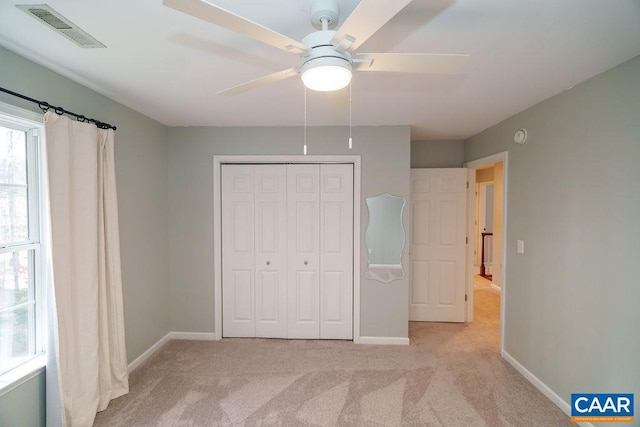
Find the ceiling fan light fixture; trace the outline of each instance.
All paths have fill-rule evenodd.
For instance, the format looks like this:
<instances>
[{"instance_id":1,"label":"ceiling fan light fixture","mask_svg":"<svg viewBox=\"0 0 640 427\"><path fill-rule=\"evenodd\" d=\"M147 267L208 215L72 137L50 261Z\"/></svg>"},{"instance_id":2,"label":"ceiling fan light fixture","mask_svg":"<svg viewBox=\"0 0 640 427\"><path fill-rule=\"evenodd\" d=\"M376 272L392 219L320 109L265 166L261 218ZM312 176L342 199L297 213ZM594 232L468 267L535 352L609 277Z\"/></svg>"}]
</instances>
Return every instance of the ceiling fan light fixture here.
<instances>
[{"instance_id":1,"label":"ceiling fan light fixture","mask_svg":"<svg viewBox=\"0 0 640 427\"><path fill-rule=\"evenodd\" d=\"M326 92L339 90L349 85L352 77L351 66L348 62L343 59L334 57L320 57L303 64L301 78L305 86L309 89L316 91L322 91Z\"/></svg>"}]
</instances>

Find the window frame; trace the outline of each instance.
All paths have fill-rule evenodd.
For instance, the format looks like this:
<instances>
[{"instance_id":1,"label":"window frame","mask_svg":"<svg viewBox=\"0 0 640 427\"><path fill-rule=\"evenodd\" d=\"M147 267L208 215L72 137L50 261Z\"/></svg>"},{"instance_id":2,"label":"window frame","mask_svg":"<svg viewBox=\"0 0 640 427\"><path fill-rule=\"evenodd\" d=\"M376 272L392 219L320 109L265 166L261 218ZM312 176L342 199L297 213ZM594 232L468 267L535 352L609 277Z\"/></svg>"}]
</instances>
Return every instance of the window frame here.
<instances>
[{"instance_id":1,"label":"window frame","mask_svg":"<svg viewBox=\"0 0 640 427\"><path fill-rule=\"evenodd\" d=\"M45 186L44 171L42 166L44 133L43 115L8 104L0 102L0 125L26 132L26 162L28 225L28 233L27 240L0 244L0 253L8 253L20 251L33 251L33 269L30 275L34 291L34 324L33 339L29 339L34 344L34 352L27 357L24 361L0 374L0 397L42 372L46 363L47 325L45 270L43 251L43 220L47 214L43 200Z\"/></svg>"}]
</instances>

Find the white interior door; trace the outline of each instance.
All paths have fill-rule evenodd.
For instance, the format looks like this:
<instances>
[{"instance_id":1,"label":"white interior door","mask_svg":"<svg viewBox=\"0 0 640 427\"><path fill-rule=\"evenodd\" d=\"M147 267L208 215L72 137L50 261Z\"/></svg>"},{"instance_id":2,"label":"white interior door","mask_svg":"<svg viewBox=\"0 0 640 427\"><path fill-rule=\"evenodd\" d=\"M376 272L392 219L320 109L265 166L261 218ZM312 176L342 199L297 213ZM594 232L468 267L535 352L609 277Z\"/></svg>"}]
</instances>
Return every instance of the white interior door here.
<instances>
[{"instance_id":1,"label":"white interior door","mask_svg":"<svg viewBox=\"0 0 640 427\"><path fill-rule=\"evenodd\" d=\"M255 214L255 313L256 331L255 336L259 337L280 338L287 338L287 244L286 233L287 223L286 200L286 165L261 165L254 168Z\"/></svg>"},{"instance_id":2,"label":"white interior door","mask_svg":"<svg viewBox=\"0 0 640 427\"><path fill-rule=\"evenodd\" d=\"M321 232L320 243L320 339L353 339L353 165L347 164L321 165L320 185L320 228Z\"/></svg>"},{"instance_id":3,"label":"white interior door","mask_svg":"<svg viewBox=\"0 0 640 427\"><path fill-rule=\"evenodd\" d=\"M465 318L465 266L467 197L466 193L467 171L463 168L457 169L411 169L411 198L410 281L409 321L420 321L463 322Z\"/></svg>"},{"instance_id":4,"label":"white interior door","mask_svg":"<svg viewBox=\"0 0 640 427\"><path fill-rule=\"evenodd\" d=\"M288 337L293 338L319 338L320 334L319 316L320 312L320 280L319 276L320 270L320 165L302 165L287 165L287 200L289 217L288 224L289 259L288 280Z\"/></svg>"},{"instance_id":5,"label":"white interior door","mask_svg":"<svg viewBox=\"0 0 640 427\"><path fill-rule=\"evenodd\" d=\"M249 165L225 165L222 169L222 239L224 248L222 261L223 279L222 293L223 297L223 337L255 337L254 282L254 194L254 182L253 167Z\"/></svg>"}]
</instances>

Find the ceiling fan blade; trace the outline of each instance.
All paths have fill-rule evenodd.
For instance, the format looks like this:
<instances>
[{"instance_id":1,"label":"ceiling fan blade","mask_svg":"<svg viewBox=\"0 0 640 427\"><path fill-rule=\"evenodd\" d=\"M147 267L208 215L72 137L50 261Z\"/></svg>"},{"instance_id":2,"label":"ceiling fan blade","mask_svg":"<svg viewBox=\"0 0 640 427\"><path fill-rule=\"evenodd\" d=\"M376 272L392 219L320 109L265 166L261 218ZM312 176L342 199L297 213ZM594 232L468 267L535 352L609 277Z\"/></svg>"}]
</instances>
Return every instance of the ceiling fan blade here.
<instances>
[{"instance_id":1,"label":"ceiling fan blade","mask_svg":"<svg viewBox=\"0 0 640 427\"><path fill-rule=\"evenodd\" d=\"M209 3L203 0L164 0L163 5L173 9L244 35L264 43L286 51L299 54L310 49L305 45L284 35L283 35L261 25L248 20L231 12Z\"/></svg>"},{"instance_id":2,"label":"ceiling fan blade","mask_svg":"<svg viewBox=\"0 0 640 427\"><path fill-rule=\"evenodd\" d=\"M417 73L442 74L457 74L461 72L470 55L458 54L429 54L381 53L359 53L354 56L353 68L359 71L394 72Z\"/></svg>"},{"instance_id":3,"label":"ceiling fan blade","mask_svg":"<svg viewBox=\"0 0 640 427\"><path fill-rule=\"evenodd\" d=\"M265 85L299 75L299 71L294 68L284 70L280 71L233 87L217 93L218 95L231 96L239 94Z\"/></svg>"},{"instance_id":4,"label":"ceiling fan blade","mask_svg":"<svg viewBox=\"0 0 640 427\"><path fill-rule=\"evenodd\" d=\"M332 43L337 44L347 35L354 37L356 39L351 46L351 50L355 50L397 14L401 10L409 4L412 0L361 0L355 9L339 29L332 40Z\"/></svg>"}]
</instances>

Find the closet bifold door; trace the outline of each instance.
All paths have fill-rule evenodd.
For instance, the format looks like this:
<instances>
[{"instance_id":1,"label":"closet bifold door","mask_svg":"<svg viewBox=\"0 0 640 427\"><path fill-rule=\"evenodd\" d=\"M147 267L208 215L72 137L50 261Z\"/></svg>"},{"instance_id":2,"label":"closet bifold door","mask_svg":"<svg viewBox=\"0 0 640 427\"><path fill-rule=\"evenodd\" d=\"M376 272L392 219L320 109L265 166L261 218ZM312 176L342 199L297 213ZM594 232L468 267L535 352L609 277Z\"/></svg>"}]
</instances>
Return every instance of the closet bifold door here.
<instances>
[{"instance_id":1,"label":"closet bifold door","mask_svg":"<svg viewBox=\"0 0 640 427\"><path fill-rule=\"evenodd\" d=\"M349 164L325 164L321 165L287 165L288 240L289 244L288 305L288 337L296 338L353 339L353 166Z\"/></svg>"},{"instance_id":2,"label":"closet bifold door","mask_svg":"<svg viewBox=\"0 0 640 427\"><path fill-rule=\"evenodd\" d=\"M282 165L222 165L222 249L223 337L262 337L285 338L287 333L286 312L286 271L287 267L286 238L286 167Z\"/></svg>"},{"instance_id":3,"label":"closet bifold door","mask_svg":"<svg viewBox=\"0 0 640 427\"><path fill-rule=\"evenodd\" d=\"M353 165L349 164L225 164L221 166L222 246L222 291L223 337L255 337L317 339L353 339Z\"/></svg>"}]
</instances>

